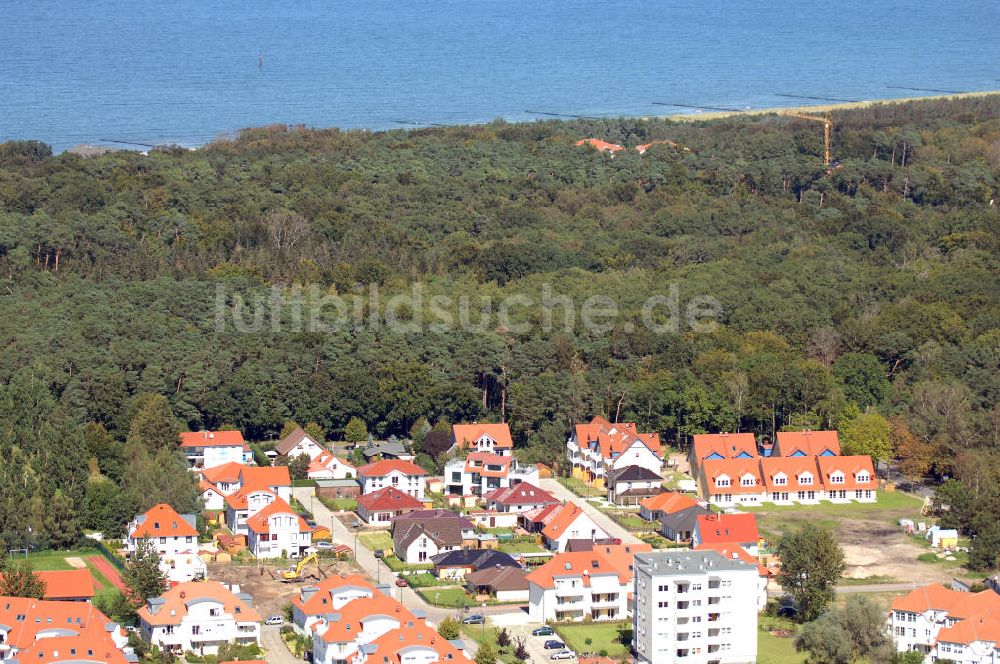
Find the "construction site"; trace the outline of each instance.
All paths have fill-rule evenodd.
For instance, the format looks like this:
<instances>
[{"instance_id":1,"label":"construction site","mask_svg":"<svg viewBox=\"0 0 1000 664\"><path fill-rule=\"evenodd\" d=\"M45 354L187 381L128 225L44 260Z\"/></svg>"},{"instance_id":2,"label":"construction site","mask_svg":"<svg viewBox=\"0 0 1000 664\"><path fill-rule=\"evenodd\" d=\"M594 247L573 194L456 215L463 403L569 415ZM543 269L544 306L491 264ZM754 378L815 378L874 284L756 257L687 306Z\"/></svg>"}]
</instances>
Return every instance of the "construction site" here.
<instances>
[{"instance_id":1,"label":"construction site","mask_svg":"<svg viewBox=\"0 0 1000 664\"><path fill-rule=\"evenodd\" d=\"M301 587L310 583L315 583L329 576L360 572L359 568L351 561L339 561L333 558L320 558L314 554L297 561L269 561L265 563L255 561L245 564L221 563L208 563L208 577L213 580L230 584L237 584L254 598L256 607L263 616L281 615L283 605L290 601L298 592Z\"/></svg>"}]
</instances>

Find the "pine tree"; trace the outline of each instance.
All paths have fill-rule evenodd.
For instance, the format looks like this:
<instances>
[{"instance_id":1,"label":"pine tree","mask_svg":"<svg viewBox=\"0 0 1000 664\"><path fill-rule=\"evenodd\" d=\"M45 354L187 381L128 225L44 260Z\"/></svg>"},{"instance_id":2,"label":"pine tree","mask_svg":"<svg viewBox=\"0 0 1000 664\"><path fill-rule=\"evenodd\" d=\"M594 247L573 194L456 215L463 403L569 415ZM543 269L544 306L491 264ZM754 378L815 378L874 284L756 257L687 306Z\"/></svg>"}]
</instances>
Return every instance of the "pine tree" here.
<instances>
[{"instance_id":1,"label":"pine tree","mask_svg":"<svg viewBox=\"0 0 1000 664\"><path fill-rule=\"evenodd\" d=\"M137 442L148 450L153 452L163 449L177 450L178 434L182 428L176 419L165 397L161 395L139 395L135 400L141 400L141 404L131 422L128 437L130 443Z\"/></svg>"},{"instance_id":2,"label":"pine tree","mask_svg":"<svg viewBox=\"0 0 1000 664\"><path fill-rule=\"evenodd\" d=\"M160 596L167 588L166 576L160 568L160 558L152 543L147 537L139 541L122 576L123 581L126 585L131 602L135 606L140 606L150 598Z\"/></svg>"},{"instance_id":3,"label":"pine tree","mask_svg":"<svg viewBox=\"0 0 1000 664\"><path fill-rule=\"evenodd\" d=\"M476 664L496 664L497 660L497 650L495 645L490 641L485 641L480 646L475 659Z\"/></svg>"},{"instance_id":4,"label":"pine tree","mask_svg":"<svg viewBox=\"0 0 1000 664\"><path fill-rule=\"evenodd\" d=\"M58 488L50 501L49 509L44 519L45 529L53 548L70 548L78 541L80 534L79 520L73 500Z\"/></svg>"}]
</instances>

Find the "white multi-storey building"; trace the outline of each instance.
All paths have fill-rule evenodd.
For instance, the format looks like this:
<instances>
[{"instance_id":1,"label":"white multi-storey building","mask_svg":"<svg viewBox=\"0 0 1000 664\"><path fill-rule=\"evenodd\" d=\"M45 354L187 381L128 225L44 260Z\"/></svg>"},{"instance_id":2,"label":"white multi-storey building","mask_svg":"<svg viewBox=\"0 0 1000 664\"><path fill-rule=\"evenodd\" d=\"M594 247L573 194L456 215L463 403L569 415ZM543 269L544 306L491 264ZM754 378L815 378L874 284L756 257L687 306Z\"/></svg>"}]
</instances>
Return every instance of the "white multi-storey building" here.
<instances>
[{"instance_id":1,"label":"white multi-storey building","mask_svg":"<svg viewBox=\"0 0 1000 664\"><path fill-rule=\"evenodd\" d=\"M247 545L252 554L259 559L276 558L285 556L302 554L310 547L313 529L282 498L276 498L265 507L247 519L248 538Z\"/></svg>"},{"instance_id":2,"label":"white multi-storey building","mask_svg":"<svg viewBox=\"0 0 1000 664\"><path fill-rule=\"evenodd\" d=\"M220 583L210 581L178 584L159 597L150 599L138 612L139 626L144 639L163 650L179 654L190 651L201 654L217 654L220 645L231 643L247 645L259 642L261 617L253 607L251 597L240 592L238 585L228 588Z\"/></svg>"},{"instance_id":3,"label":"white multi-storey building","mask_svg":"<svg viewBox=\"0 0 1000 664\"><path fill-rule=\"evenodd\" d=\"M639 433L635 423L611 423L605 418L597 416L589 423L576 425L573 433L567 441L567 459L572 466L573 476L591 482L596 486L603 486L610 472L632 466L639 466L659 475L663 464L662 449L658 433Z\"/></svg>"},{"instance_id":4,"label":"white multi-storey building","mask_svg":"<svg viewBox=\"0 0 1000 664\"><path fill-rule=\"evenodd\" d=\"M236 430L184 432L179 434L180 445L191 467L195 469L204 469L211 468L229 463L249 464L253 461L252 451L245 441L241 432Z\"/></svg>"},{"instance_id":5,"label":"white multi-storey building","mask_svg":"<svg viewBox=\"0 0 1000 664\"><path fill-rule=\"evenodd\" d=\"M396 489L421 501L425 499L424 495L427 472L422 468L411 462L394 459L388 459L365 465L357 469L358 477L362 495L369 494L384 488L391 487Z\"/></svg>"},{"instance_id":6,"label":"white multi-storey building","mask_svg":"<svg viewBox=\"0 0 1000 664\"><path fill-rule=\"evenodd\" d=\"M936 583L916 589L905 595L894 599L887 620L887 627L898 652L914 650L925 654L925 662L948 660L961 664L996 664L1000 660L1000 594L991 589L975 593L955 591Z\"/></svg>"},{"instance_id":7,"label":"white multi-storey building","mask_svg":"<svg viewBox=\"0 0 1000 664\"><path fill-rule=\"evenodd\" d=\"M757 592L759 573L756 567L738 560L726 558L715 551L662 551L636 555L634 566L634 641L639 664L660 664L666 662L701 664L753 664L757 656Z\"/></svg>"},{"instance_id":8,"label":"white multi-storey building","mask_svg":"<svg viewBox=\"0 0 1000 664\"><path fill-rule=\"evenodd\" d=\"M140 540L148 539L159 555L161 571L165 574L168 580L176 582L189 581L206 576L206 565L198 555L198 534L195 514L180 515L169 505L161 503L154 506L144 514L136 516L127 529L126 552L130 556L134 553Z\"/></svg>"},{"instance_id":9,"label":"white multi-storey building","mask_svg":"<svg viewBox=\"0 0 1000 664\"><path fill-rule=\"evenodd\" d=\"M513 456L496 454L487 452L471 452L464 458L456 458L447 463L444 470L446 492L463 496L470 495L484 496L495 489L507 488L522 482L539 483L538 465L528 465L519 463Z\"/></svg>"}]
</instances>

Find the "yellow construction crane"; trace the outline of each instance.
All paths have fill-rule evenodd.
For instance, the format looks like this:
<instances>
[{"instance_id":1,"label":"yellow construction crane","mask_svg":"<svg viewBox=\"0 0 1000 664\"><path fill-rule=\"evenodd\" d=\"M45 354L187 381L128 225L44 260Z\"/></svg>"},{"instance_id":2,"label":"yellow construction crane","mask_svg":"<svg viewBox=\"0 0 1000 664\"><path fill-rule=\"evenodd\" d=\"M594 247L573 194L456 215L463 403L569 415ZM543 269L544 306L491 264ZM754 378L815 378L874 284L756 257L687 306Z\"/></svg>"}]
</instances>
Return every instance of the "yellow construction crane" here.
<instances>
[{"instance_id":1,"label":"yellow construction crane","mask_svg":"<svg viewBox=\"0 0 1000 664\"><path fill-rule=\"evenodd\" d=\"M827 115L822 117L791 112L785 112L781 115L823 123L824 127L824 153L825 159L824 164L829 168L832 162L831 153L831 141L832 119Z\"/></svg>"}]
</instances>

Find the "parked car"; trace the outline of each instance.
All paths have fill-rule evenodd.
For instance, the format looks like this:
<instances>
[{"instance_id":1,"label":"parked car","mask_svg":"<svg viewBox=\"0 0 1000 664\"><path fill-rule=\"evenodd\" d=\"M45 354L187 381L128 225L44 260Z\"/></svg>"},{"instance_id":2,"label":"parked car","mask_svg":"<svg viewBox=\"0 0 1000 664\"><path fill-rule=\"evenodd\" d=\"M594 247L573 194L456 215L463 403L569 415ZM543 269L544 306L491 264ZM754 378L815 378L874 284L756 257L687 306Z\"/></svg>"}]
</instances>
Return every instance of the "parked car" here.
<instances>
[{"instance_id":1,"label":"parked car","mask_svg":"<svg viewBox=\"0 0 1000 664\"><path fill-rule=\"evenodd\" d=\"M550 657L551 660L561 660L576 659L576 653L569 649L564 649L552 654Z\"/></svg>"},{"instance_id":2,"label":"parked car","mask_svg":"<svg viewBox=\"0 0 1000 664\"><path fill-rule=\"evenodd\" d=\"M541 627L537 628L532 631L532 636L550 636L554 634L554 629L546 625Z\"/></svg>"},{"instance_id":3,"label":"parked car","mask_svg":"<svg viewBox=\"0 0 1000 664\"><path fill-rule=\"evenodd\" d=\"M384 551L380 549L377 549L373 551L373 553L374 557L380 559L384 558Z\"/></svg>"},{"instance_id":4,"label":"parked car","mask_svg":"<svg viewBox=\"0 0 1000 664\"><path fill-rule=\"evenodd\" d=\"M324 541L313 542L314 547L319 550L332 550L334 546L332 542Z\"/></svg>"},{"instance_id":5,"label":"parked car","mask_svg":"<svg viewBox=\"0 0 1000 664\"><path fill-rule=\"evenodd\" d=\"M395 582L395 586L403 588L409 585L407 580L406 579L402 577L398 577Z\"/></svg>"},{"instance_id":6,"label":"parked car","mask_svg":"<svg viewBox=\"0 0 1000 664\"><path fill-rule=\"evenodd\" d=\"M545 640L544 647L547 650L557 650L566 648L565 643L555 639Z\"/></svg>"},{"instance_id":7,"label":"parked car","mask_svg":"<svg viewBox=\"0 0 1000 664\"><path fill-rule=\"evenodd\" d=\"M265 621L265 625L280 625L284 624L284 620L282 616L278 615L274 615L270 617Z\"/></svg>"},{"instance_id":8,"label":"parked car","mask_svg":"<svg viewBox=\"0 0 1000 664\"><path fill-rule=\"evenodd\" d=\"M477 625L484 624L485 620L484 616L480 614L473 614L463 619L463 624L473 624Z\"/></svg>"}]
</instances>

